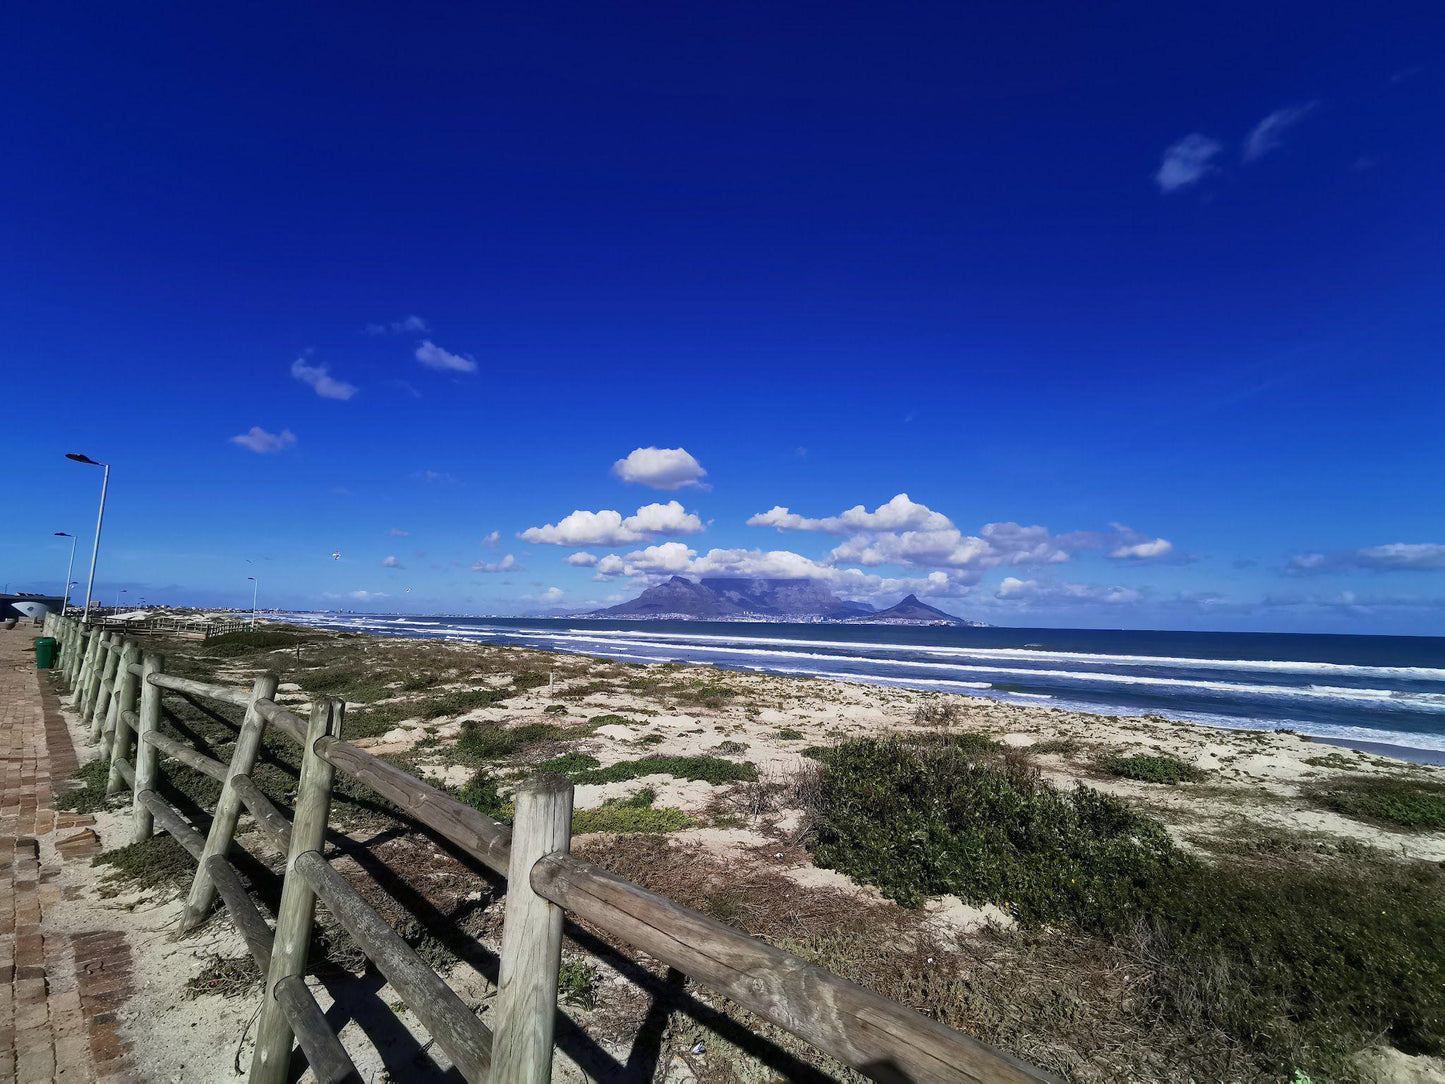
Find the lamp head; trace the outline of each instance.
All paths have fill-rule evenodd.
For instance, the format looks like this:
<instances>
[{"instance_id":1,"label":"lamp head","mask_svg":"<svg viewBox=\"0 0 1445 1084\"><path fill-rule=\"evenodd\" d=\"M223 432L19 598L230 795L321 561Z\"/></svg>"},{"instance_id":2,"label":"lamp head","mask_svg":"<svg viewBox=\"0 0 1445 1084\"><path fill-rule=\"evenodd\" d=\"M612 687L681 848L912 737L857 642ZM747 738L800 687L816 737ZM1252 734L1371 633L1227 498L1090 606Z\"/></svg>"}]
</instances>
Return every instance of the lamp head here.
<instances>
[{"instance_id":1,"label":"lamp head","mask_svg":"<svg viewBox=\"0 0 1445 1084\"><path fill-rule=\"evenodd\" d=\"M68 532L62 532L58 531L53 533L55 537L74 537Z\"/></svg>"},{"instance_id":2,"label":"lamp head","mask_svg":"<svg viewBox=\"0 0 1445 1084\"><path fill-rule=\"evenodd\" d=\"M104 466L104 464L100 463L85 455L77 453L66 453L66 458L77 462L92 465L99 465Z\"/></svg>"}]
</instances>

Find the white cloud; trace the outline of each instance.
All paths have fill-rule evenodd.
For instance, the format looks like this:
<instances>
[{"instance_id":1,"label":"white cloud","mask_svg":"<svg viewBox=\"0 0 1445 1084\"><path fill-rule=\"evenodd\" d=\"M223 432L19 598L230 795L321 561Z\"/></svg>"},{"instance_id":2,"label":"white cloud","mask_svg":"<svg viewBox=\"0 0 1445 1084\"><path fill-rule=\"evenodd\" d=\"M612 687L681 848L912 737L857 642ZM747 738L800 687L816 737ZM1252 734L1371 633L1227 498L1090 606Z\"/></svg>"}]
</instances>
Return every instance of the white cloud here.
<instances>
[{"instance_id":1,"label":"white cloud","mask_svg":"<svg viewBox=\"0 0 1445 1084\"><path fill-rule=\"evenodd\" d=\"M482 544L489 547L494 547L500 544L500 532L495 529L482 538Z\"/></svg>"},{"instance_id":2,"label":"white cloud","mask_svg":"<svg viewBox=\"0 0 1445 1084\"><path fill-rule=\"evenodd\" d=\"M1135 589L1126 587L1067 583L1043 583L1033 580L1024 580L1014 577L1004 577L995 592L995 598L1022 603L1073 604L1102 603L1111 605L1133 603L1140 600L1141 594Z\"/></svg>"},{"instance_id":3,"label":"white cloud","mask_svg":"<svg viewBox=\"0 0 1445 1084\"><path fill-rule=\"evenodd\" d=\"M410 537L412 532L395 527L389 528L388 535L391 537Z\"/></svg>"},{"instance_id":4,"label":"white cloud","mask_svg":"<svg viewBox=\"0 0 1445 1084\"><path fill-rule=\"evenodd\" d=\"M416 359L427 367L438 370L470 373L477 371L478 365L474 358L456 354L437 345L430 340L424 340L417 348L415 352Z\"/></svg>"},{"instance_id":5,"label":"white cloud","mask_svg":"<svg viewBox=\"0 0 1445 1084\"><path fill-rule=\"evenodd\" d=\"M1248 163L1282 147L1285 133L1312 112L1319 103L1311 101L1300 105L1286 107L1272 112L1256 125L1246 138L1243 150L1243 160Z\"/></svg>"},{"instance_id":6,"label":"white cloud","mask_svg":"<svg viewBox=\"0 0 1445 1084\"><path fill-rule=\"evenodd\" d=\"M1172 543L1162 538L1155 539L1120 545L1110 553L1110 557L1117 559L1123 559L1146 560L1166 556L1173 551Z\"/></svg>"},{"instance_id":7,"label":"white cloud","mask_svg":"<svg viewBox=\"0 0 1445 1084\"><path fill-rule=\"evenodd\" d=\"M254 426L246 433L229 438L231 442L260 454L274 454L295 446L297 442L295 434L287 428L278 433L271 433L258 426Z\"/></svg>"},{"instance_id":8,"label":"white cloud","mask_svg":"<svg viewBox=\"0 0 1445 1084\"><path fill-rule=\"evenodd\" d=\"M593 554L582 551L578 551L568 556L565 560L568 565L576 567L595 567L598 563L598 558Z\"/></svg>"},{"instance_id":9,"label":"white cloud","mask_svg":"<svg viewBox=\"0 0 1445 1084\"><path fill-rule=\"evenodd\" d=\"M767 512L754 515L746 522L750 526L774 527L779 530L814 531L836 534L881 530L895 531L908 529L923 530L939 530L953 527L952 520L922 504L912 501L906 493L900 493L871 512L860 504L835 516L812 518L793 513L786 507L776 506Z\"/></svg>"},{"instance_id":10,"label":"white cloud","mask_svg":"<svg viewBox=\"0 0 1445 1084\"><path fill-rule=\"evenodd\" d=\"M1313 573L1327 570L1332 562L1331 558L1323 553L1309 553L1293 556L1287 564L1285 571L1289 573Z\"/></svg>"},{"instance_id":11,"label":"white cloud","mask_svg":"<svg viewBox=\"0 0 1445 1084\"><path fill-rule=\"evenodd\" d=\"M663 491L674 491L688 487L704 488L703 477L707 472L694 457L683 448L674 449L648 447L634 449L625 458L617 460L612 467L612 474L624 482L639 484Z\"/></svg>"},{"instance_id":12,"label":"white cloud","mask_svg":"<svg viewBox=\"0 0 1445 1084\"><path fill-rule=\"evenodd\" d=\"M470 571L485 573L501 573L513 571L526 571L516 561L513 555L507 554L500 561L492 563L480 561L473 564Z\"/></svg>"},{"instance_id":13,"label":"white cloud","mask_svg":"<svg viewBox=\"0 0 1445 1084\"><path fill-rule=\"evenodd\" d=\"M339 400L349 400L360 390L354 385L336 379L330 376L326 366L309 364L305 358L298 358L292 363L290 371L292 377L313 388L320 397Z\"/></svg>"},{"instance_id":14,"label":"white cloud","mask_svg":"<svg viewBox=\"0 0 1445 1084\"><path fill-rule=\"evenodd\" d=\"M1163 193L1170 193L1197 183L1216 168L1211 162L1224 148L1219 141L1199 133L1193 133L1182 138L1166 149L1161 165L1154 179Z\"/></svg>"},{"instance_id":15,"label":"white cloud","mask_svg":"<svg viewBox=\"0 0 1445 1084\"><path fill-rule=\"evenodd\" d=\"M655 503L641 506L635 514L624 518L619 511L611 510L595 511L575 510L557 523L525 529L518 536L529 543L575 546L601 546L636 543L661 535L689 534L701 532L704 528L700 519L694 514L686 512L680 501L672 500L665 504Z\"/></svg>"},{"instance_id":16,"label":"white cloud","mask_svg":"<svg viewBox=\"0 0 1445 1084\"><path fill-rule=\"evenodd\" d=\"M674 575L703 576L730 576L820 580L846 597L888 597L890 601L908 592L937 596L965 594L978 577L970 572L934 571L923 577L885 577L850 568L842 568L820 563L790 550L714 549L700 556L684 544L670 541L625 555L609 554L599 560L594 579L607 581L622 576L661 580Z\"/></svg>"},{"instance_id":17,"label":"white cloud","mask_svg":"<svg viewBox=\"0 0 1445 1084\"><path fill-rule=\"evenodd\" d=\"M1445 544L1412 543L1393 543L1361 549L1355 555L1356 563L1368 567L1390 570L1445 570Z\"/></svg>"},{"instance_id":18,"label":"white cloud","mask_svg":"<svg viewBox=\"0 0 1445 1084\"><path fill-rule=\"evenodd\" d=\"M365 329L367 334L374 335L413 333L423 333L429 331L429 326L426 320L416 315L409 315L400 319L383 323L368 324Z\"/></svg>"},{"instance_id":19,"label":"white cloud","mask_svg":"<svg viewBox=\"0 0 1445 1084\"><path fill-rule=\"evenodd\" d=\"M405 567L395 555L388 555L381 563L384 568L402 569Z\"/></svg>"},{"instance_id":20,"label":"white cloud","mask_svg":"<svg viewBox=\"0 0 1445 1084\"><path fill-rule=\"evenodd\" d=\"M556 602L562 599L565 593L561 588L554 586L549 588L541 595L542 601L552 603Z\"/></svg>"}]
</instances>

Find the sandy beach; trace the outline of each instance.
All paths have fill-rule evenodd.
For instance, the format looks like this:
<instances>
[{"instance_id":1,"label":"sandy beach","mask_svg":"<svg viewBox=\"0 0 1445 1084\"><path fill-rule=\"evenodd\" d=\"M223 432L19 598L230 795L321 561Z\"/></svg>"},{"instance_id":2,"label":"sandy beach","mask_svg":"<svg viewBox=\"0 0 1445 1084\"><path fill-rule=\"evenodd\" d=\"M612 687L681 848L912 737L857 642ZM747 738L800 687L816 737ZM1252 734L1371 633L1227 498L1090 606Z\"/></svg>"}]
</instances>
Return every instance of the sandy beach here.
<instances>
[{"instance_id":1,"label":"sandy beach","mask_svg":"<svg viewBox=\"0 0 1445 1084\"><path fill-rule=\"evenodd\" d=\"M1223 730L1151 717L1110 717L946 694L680 665L647 666L518 648L283 630L284 647L166 645L174 665L236 685L265 668L281 674L280 702L300 705L319 691L347 696L349 739L413 773L506 814L509 789L539 767L568 770L577 781L574 850L666 895L789 947L1075 1080L1180 1079L1220 1071L1224 1080L1270 1078L1224 1036L1192 1033L1186 1023L1157 1020L1140 1030L1116 960L1104 965L1084 939L1023 928L1007 907L940 894L906 908L868 884L814 861L810 799L826 749L851 741L899 734L951 740L975 734L1064 792L1083 783L1159 820L1182 849L1203 856L1254 848L1345 854L1358 847L1397 860L1445 861L1445 832L1410 832L1348 816L1319 803L1311 789L1337 778L1439 782L1445 770L1280 733ZM119 883L101 865L69 887L77 923L94 907L135 915L133 952L145 963L122 1025L157 1079L230 1079L243 1064L256 986L241 977L216 994L189 981L243 952L224 915L181 943L169 931L179 910L177 887L161 878ZM651 998L636 982L666 982L624 947L611 955L574 940L567 951L581 989L563 1008L596 1043L560 1047L558 1079L602 1079L631 1064L634 1080L774 1080L764 1058L675 1007L657 1034ZM480 945L481 959L438 940L445 975L484 1016L495 975L487 971L501 934L496 889L417 834L381 832L370 814L346 821L339 867L360 879L364 864L342 853L350 846L395 864L449 930ZM405 1013L406 1034L370 1029L353 988L324 975L312 980L323 1006L342 1000L343 1039L366 1071L421 1074L426 1033ZM1353 1063L1363 1080L1442 1080L1441 1063L1381 1045ZM1113 766L1138 756L1172 758L1194 769L1193 781L1169 785L1121 776ZM967 975L976 992L945 1005L925 986L935 972L946 985ZM1037 1017L1063 987L1081 1001L1064 1022ZM100 811L96 828L107 848L119 841L124 813ZM860 936L887 948L886 957L834 955ZM787 1058L814 1061L797 1041L766 1027ZM373 983L366 996L389 1004L397 1000ZM1173 1063L1190 1048L1197 1060ZM245 843L266 853L253 833Z\"/></svg>"}]
</instances>

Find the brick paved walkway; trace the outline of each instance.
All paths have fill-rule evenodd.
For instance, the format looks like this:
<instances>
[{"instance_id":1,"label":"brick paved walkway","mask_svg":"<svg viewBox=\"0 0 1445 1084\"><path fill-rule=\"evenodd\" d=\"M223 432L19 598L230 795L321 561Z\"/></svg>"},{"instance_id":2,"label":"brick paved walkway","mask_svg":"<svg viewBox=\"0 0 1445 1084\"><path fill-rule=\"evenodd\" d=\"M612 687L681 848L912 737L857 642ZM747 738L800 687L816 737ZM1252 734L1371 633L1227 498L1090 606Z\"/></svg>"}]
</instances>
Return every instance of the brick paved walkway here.
<instances>
[{"instance_id":1,"label":"brick paved walkway","mask_svg":"<svg viewBox=\"0 0 1445 1084\"><path fill-rule=\"evenodd\" d=\"M55 877L66 861L87 861L97 846L85 828L95 822L93 817L54 811L52 793L77 766L76 753L49 679L35 671L32 647L35 631L24 626L0 633L0 835L0 1081L15 1080L24 1084L108 1080L125 1076L125 1047L115 1028L115 1010L129 992L130 952L119 932L103 930L72 934L47 924L47 916L63 898Z\"/></svg>"}]
</instances>

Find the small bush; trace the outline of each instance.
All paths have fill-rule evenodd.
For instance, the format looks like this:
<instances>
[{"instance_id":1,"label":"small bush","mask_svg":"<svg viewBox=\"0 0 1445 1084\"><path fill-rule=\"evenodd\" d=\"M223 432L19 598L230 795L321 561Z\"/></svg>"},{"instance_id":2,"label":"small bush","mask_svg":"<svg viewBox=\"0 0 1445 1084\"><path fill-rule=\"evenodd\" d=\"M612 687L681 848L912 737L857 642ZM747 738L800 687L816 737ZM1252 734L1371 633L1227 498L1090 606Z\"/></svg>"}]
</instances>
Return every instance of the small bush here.
<instances>
[{"instance_id":1,"label":"small bush","mask_svg":"<svg viewBox=\"0 0 1445 1084\"><path fill-rule=\"evenodd\" d=\"M804 733L795 728L789 727L782 727L777 729L776 733L778 738L782 740L801 740L805 737Z\"/></svg>"},{"instance_id":2,"label":"small bush","mask_svg":"<svg viewBox=\"0 0 1445 1084\"><path fill-rule=\"evenodd\" d=\"M1206 773L1193 765L1169 755L1134 755L1134 756L1108 758L1100 763L1104 770L1117 777L1167 785L1176 785L1182 782L1195 782L1205 777Z\"/></svg>"},{"instance_id":3,"label":"small bush","mask_svg":"<svg viewBox=\"0 0 1445 1084\"><path fill-rule=\"evenodd\" d=\"M186 850L167 833L161 833L141 842L102 852L91 859L94 865L108 868L107 884L101 890L102 896L113 896L125 888L183 890L191 884L195 873L195 861Z\"/></svg>"},{"instance_id":4,"label":"small bush","mask_svg":"<svg viewBox=\"0 0 1445 1084\"><path fill-rule=\"evenodd\" d=\"M513 675L512 686L515 691L520 692L527 691L548 684L548 675L532 671L522 671Z\"/></svg>"},{"instance_id":5,"label":"small bush","mask_svg":"<svg viewBox=\"0 0 1445 1084\"><path fill-rule=\"evenodd\" d=\"M1067 755L1078 751L1081 747L1081 743L1073 738L1055 738L1036 743L1027 747L1027 752L1040 755L1054 754L1059 755Z\"/></svg>"},{"instance_id":6,"label":"small bush","mask_svg":"<svg viewBox=\"0 0 1445 1084\"><path fill-rule=\"evenodd\" d=\"M566 1003L588 1010L595 1008L598 1002L597 996L598 972L595 966L582 960L574 959L564 959L561 964L558 977L558 994Z\"/></svg>"},{"instance_id":7,"label":"small bush","mask_svg":"<svg viewBox=\"0 0 1445 1084\"><path fill-rule=\"evenodd\" d=\"M459 715L479 708L492 706L506 699L506 694L497 690L487 689L470 689L450 692L422 702L418 707L420 717L426 719Z\"/></svg>"},{"instance_id":8,"label":"small bush","mask_svg":"<svg viewBox=\"0 0 1445 1084\"><path fill-rule=\"evenodd\" d=\"M591 718L589 722L593 728L606 725L625 725L629 726L634 725L632 720L617 714L603 714Z\"/></svg>"},{"instance_id":9,"label":"small bush","mask_svg":"<svg viewBox=\"0 0 1445 1084\"><path fill-rule=\"evenodd\" d=\"M714 748L716 753L727 755L736 755L745 752L748 748L747 743L734 740L726 740Z\"/></svg>"},{"instance_id":10,"label":"small bush","mask_svg":"<svg viewBox=\"0 0 1445 1084\"><path fill-rule=\"evenodd\" d=\"M567 710L566 706L562 704L550 704L543 710L547 714L557 715L566 714Z\"/></svg>"},{"instance_id":11,"label":"small bush","mask_svg":"<svg viewBox=\"0 0 1445 1084\"><path fill-rule=\"evenodd\" d=\"M109 773L109 765L104 759L97 757L83 765L71 775L70 780L76 785L55 797L53 805L56 809L79 813L94 813L106 808L118 795L107 799L106 790Z\"/></svg>"},{"instance_id":12,"label":"small bush","mask_svg":"<svg viewBox=\"0 0 1445 1084\"><path fill-rule=\"evenodd\" d=\"M697 704L704 707L715 710L726 706L727 702L737 695L736 690L721 684L711 683L700 683L676 691L675 696L678 700Z\"/></svg>"},{"instance_id":13,"label":"small bush","mask_svg":"<svg viewBox=\"0 0 1445 1084\"><path fill-rule=\"evenodd\" d=\"M480 812L495 819L504 820L506 808L501 798L495 781L486 770L482 769L474 773L471 778L457 793L457 797L463 802Z\"/></svg>"},{"instance_id":14,"label":"small bush","mask_svg":"<svg viewBox=\"0 0 1445 1084\"><path fill-rule=\"evenodd\" d=\"M1306 788L1304 793L1314 804L1359 820L1414 831L1436 831L1445 829L1445 783L1364 776L1339 779Z\"/></svg>"},{"instance_id":15,"label":"small bush","mask_svg":"<svg viewBox=\"0 0 1445 1084\"><path fill-rule=\"evenodd\" d=\"M314 637L301 633L278 630L256 629L228 633L206 639L200 650L206 655L229 657L293 647L302 644L316 641Z\"/></svg>"},{"instance_id":16,"label":"small bush","mask_svg":"<svg viewBox=\"0 0 1445 1084\"><path fill-rule=\"evenodd\" d=\"M490 761L512 755L530 746L556 738L564 732L552 724L529 724L519 727L507 728L495 722L469 721L465 722L457 744L458 751L468 757L481 761Z\"/></svg>"},{"instance_id":17,"label":"small bush","mask_svg":"<svg viewBox=\"0 0 1445 1084\"><path fill-rule=\"evenodd\" d=\"M750 764L739 763L707 755L685 757L650 756L573 774L574 781L581 783L600 783L619 782L655 774L663 774L689 780L701 780L714 784L757 779L756 769Z\"/></svg>"},{"instance_id":18,"label":"small bush","mask_svg":"<svg viewBox=\"0 0 1445 1084\"><path fill-rule=\"evenodd\" d=\"M951 699L931 698L921 703L915 711L913 720L916 725L942 728L956 724L961 718L962 713L958 704Z\"/></svg>"},{"instance_id":19,"label":"small bush","mask_svg":"<svg viewBox=\"0 0 1445 1084\"><path fill-rule=\"evenodd\" d=\"M668 807L655 808L656 790L646 786L629 797L607 800L601 807L573 812L573 833L580 834L603 832L626 833L668 833L692 826L694 821L680 810Z\"/></svg>"},{"instance_id":20,"label":"small bush","mask_svg":"<svg viewBox=\"0 0 1445 1084\"><path fill-rule=\"evenodd\" d=\"M600 767L600 760L588 754L577 752L568 752L538 765L538 771L553 772L573 778L579 773L588 771Z\"/></svg>"}]
</instances>

